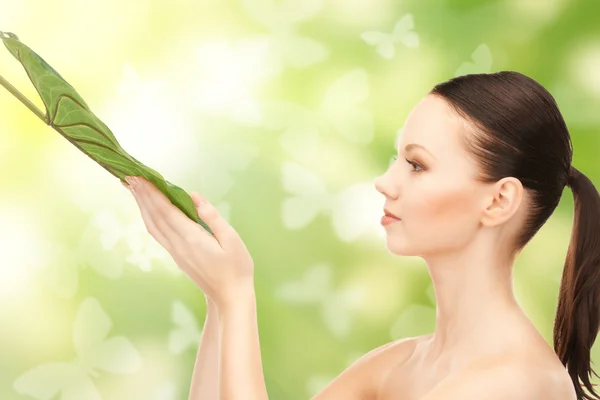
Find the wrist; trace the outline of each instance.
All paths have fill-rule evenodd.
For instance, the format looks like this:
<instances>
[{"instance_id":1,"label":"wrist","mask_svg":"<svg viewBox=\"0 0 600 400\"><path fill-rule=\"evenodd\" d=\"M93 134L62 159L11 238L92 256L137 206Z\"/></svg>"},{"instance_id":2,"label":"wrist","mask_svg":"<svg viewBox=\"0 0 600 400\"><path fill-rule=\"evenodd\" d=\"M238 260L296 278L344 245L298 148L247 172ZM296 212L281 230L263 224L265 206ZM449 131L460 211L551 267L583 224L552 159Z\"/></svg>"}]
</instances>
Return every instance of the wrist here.
<instances>
[{"instance_id":1,"label":"wrist","mask_svg":"<svg viewBox=\"0 0 600 400\"><path fill-rule=\"evenodd\" d=\"M235 292L225 297L219 303L215 305L221 315L234 313L238 310L242 309L244 310L250 307L255 307L256 301L256 296L254 286L253 284L238 288Z\"/></svg>"},{"instance_id":2,"label":"wrist","mask_svg":"<svg viewBox=\"0 0 600 400\"><path fill-rule=\"evenodd\" d=\"M214 301L207 297L206 298L206 315L218 315L218 309Z\"/></svg>"}]
</instances>

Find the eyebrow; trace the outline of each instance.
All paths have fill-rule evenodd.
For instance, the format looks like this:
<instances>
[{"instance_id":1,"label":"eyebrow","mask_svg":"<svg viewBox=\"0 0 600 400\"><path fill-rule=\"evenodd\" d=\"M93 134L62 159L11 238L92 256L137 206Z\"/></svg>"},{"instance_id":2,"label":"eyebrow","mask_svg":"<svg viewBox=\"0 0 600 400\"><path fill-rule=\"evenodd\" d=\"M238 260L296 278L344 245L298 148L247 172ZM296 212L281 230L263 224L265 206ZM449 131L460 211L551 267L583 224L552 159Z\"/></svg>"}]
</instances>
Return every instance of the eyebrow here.
<instances>
[{"instance_id":1,"label":"eyebrow","mask_svg":"<svg viewBox=\"0 0 600 400\"><path fill-rule=\"evenodd\" d=\"M405 150L407 152L414 148L419 148L425 151L429 154L435 159L437 158L423 146L415 143L411 143L411 144L406 145Z\"/></svg>"}]
</instances>

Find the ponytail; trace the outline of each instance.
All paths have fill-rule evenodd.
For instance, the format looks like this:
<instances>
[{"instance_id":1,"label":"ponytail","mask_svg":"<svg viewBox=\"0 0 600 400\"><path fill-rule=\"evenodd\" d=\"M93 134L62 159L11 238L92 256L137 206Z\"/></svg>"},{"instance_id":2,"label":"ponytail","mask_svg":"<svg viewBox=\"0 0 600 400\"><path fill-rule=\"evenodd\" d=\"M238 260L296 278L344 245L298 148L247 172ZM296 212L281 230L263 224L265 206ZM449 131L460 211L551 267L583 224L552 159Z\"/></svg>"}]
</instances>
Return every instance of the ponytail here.
<instances>
[{"instance_id":1,"label":"ponytail","mask_svg":"<svg viewBox=\"0 0 600 400\"><path fill-rule=\"evenodd\" d=\"M600 377L591 367L591 350L600 326L600 194L588 177L571 166L567 184L573 190L574 204L574 219L571 238L568 249L560 286L556 319L554 325L554 350L572 378L578 400L589 400L600 399L600 397L594 390L590 380L591 374ZM579 379L593 396L585 393Z\"/></svg>"}]
</instances>

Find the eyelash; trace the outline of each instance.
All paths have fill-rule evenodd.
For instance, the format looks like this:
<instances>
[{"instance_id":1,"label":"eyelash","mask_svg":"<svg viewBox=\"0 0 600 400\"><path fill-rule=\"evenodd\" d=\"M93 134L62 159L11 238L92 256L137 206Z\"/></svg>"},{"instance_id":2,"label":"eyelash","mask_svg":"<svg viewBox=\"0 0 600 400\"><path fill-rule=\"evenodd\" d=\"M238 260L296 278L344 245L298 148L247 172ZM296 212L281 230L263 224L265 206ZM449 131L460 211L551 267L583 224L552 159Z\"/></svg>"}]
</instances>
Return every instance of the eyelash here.
<instances>
[{"instance_id":1,"label":"eyelash","mask_svg":"<svg viewBox=\"0 0 600 400\"><path fill-rule=\"evenodd\" d=\"M415 168L417 167L420 168L419 170L415 169L414 168L412 172L419 172L423 171L423 168L418 164L414 162L410 161L407 159L405 159L408 164L409 164ZM398 157L396 156L392 156L393 160L397 160Z\"/></svg>"}]
</instances>

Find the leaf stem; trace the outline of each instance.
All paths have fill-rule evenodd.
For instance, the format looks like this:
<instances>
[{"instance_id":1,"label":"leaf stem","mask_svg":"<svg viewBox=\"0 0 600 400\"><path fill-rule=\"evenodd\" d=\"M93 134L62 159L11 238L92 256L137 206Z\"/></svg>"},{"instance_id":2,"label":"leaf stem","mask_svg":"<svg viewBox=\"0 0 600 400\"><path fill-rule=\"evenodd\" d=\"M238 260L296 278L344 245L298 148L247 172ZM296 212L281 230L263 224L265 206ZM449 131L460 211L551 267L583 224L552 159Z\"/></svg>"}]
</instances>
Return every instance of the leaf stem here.
<instances>
[{"instance_id":1,"label":"leaf stem","mask_svg":"<svg viewBox=\"0 0 600 400\"><path fill-rule=\"evenodd\" d=\"M0 84L3 86L11 93L16 97L35 114L48 126L47 118L43 112L39 109L28 99L11 84L0 75Z\"/></svg>"}]
</instances>

